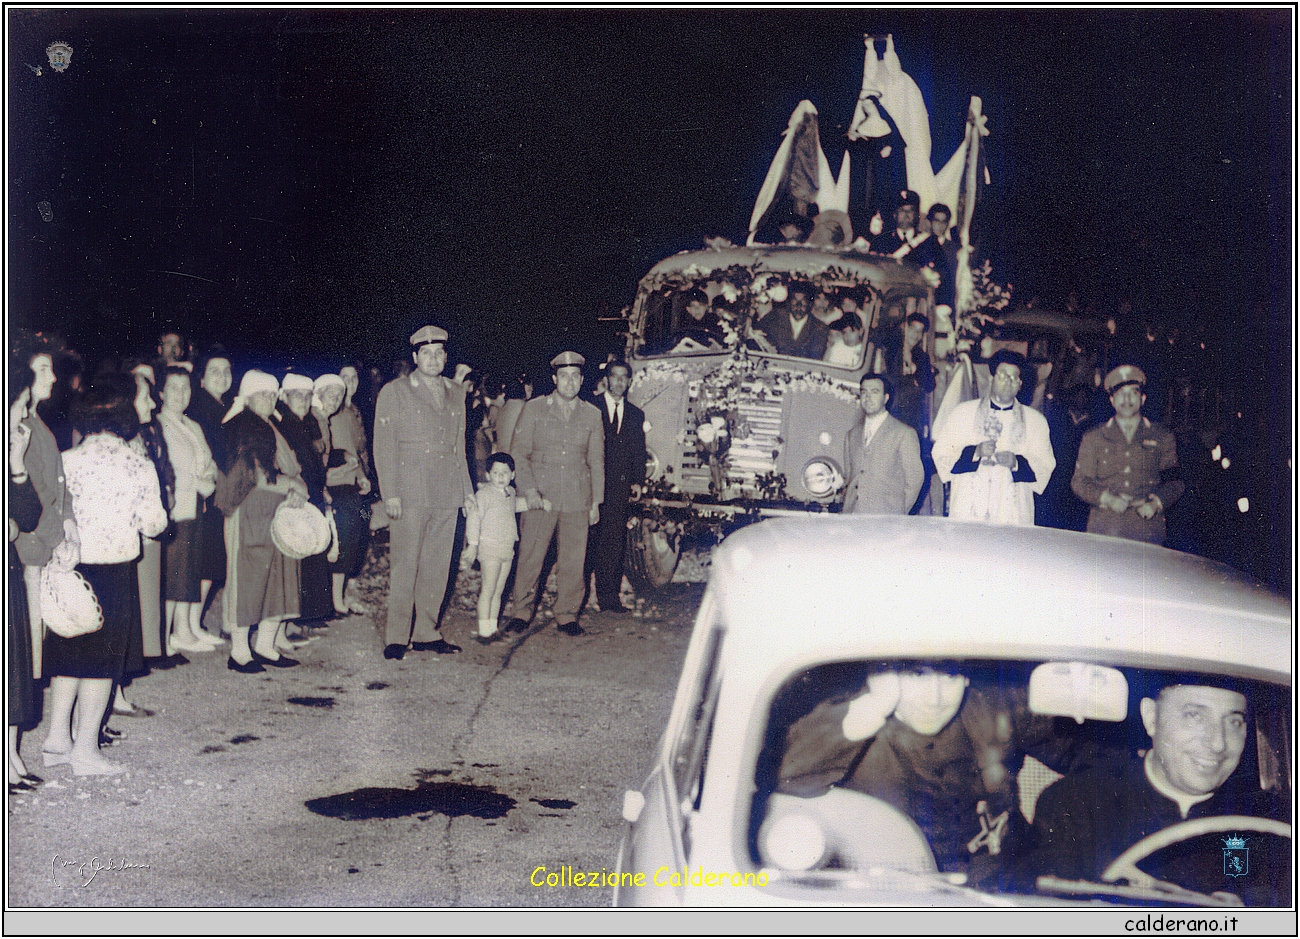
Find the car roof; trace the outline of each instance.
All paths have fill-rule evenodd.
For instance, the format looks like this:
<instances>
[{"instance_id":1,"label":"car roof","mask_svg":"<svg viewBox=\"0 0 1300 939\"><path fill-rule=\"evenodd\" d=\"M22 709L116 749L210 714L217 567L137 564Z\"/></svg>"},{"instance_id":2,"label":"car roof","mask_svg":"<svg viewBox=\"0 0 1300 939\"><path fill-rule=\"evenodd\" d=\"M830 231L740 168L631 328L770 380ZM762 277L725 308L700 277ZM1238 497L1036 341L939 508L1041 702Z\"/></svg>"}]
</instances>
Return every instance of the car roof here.
<instances>
[{"instance_id":1,"label":"car roof","mask_svg":"<svg viewBox=\"0 0 1300 939\"><path fill-rule=\"evenodd\" d=\"M708 272L738 265L769 271L778 271L814 276L834 266L852 272L861 280L867 280L882 292L899 285L925 290L927 285L917 270L889 257L850 249L819 249L800 246L733 246L685 251L671 256L654 265L643 280L652 283L658 277L687 273L693 266L691 276L703 278Z\"/></svg>"},{"instance_id":2,"label":"car roof","mask_svg":"<svg viewBox=\"0 0 1300 939\"><path fill-rule=\"evenodd\" d=\"M926 517L819 515L766 521L737 531L714 552L709 590L727 633L727 651L757 677L773 661L808 664L853 658L1069 658L1118 665L1198 670L1291 683L1291 604L1233 569L1209 560L1141 542L1042 528L1010 527Z\"/></svg>"}]
</instances>

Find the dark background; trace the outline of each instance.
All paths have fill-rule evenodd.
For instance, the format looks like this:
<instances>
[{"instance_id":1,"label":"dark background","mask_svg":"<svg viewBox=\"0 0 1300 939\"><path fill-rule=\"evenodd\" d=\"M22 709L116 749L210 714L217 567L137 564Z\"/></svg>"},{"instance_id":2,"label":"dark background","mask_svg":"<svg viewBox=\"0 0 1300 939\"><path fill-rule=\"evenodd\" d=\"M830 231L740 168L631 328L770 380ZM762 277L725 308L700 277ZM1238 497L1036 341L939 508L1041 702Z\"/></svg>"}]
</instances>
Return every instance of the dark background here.
<instances>
[{"instance_id":1,"label":"dark background","mask_svg":"<svg viewBox=\"0 0 1300 939\"><path fill-rule=\"evenodd\" d=\"M938 166L959 144L969 95L981 95L989 118L991 187L980 211L981 247L1019 299L1063 300L1070 287L1103 310L1126 292L1141 313L1163 321L1200 317L1261 344L1282 342L1290 324L1291 11L489 11L9 11L10 309L12 322L61 329L80 347L151 348L160 324L175 322L194 337L319 353L353 351L387 359L411 327L431 318L451 327L464 355L490 366L588 338L596 316L630 303L638 277L659 258L718 234L742 240L756 193L793 105L806 96L820 109L823 143L834 167L861 80L863 31L894 32L900 59L927 97ZM56 38L74 46L70 69L54 73L43 50ZM53 222L41 222L40 200L51 203Z\"/></svg>"}]
</instances>

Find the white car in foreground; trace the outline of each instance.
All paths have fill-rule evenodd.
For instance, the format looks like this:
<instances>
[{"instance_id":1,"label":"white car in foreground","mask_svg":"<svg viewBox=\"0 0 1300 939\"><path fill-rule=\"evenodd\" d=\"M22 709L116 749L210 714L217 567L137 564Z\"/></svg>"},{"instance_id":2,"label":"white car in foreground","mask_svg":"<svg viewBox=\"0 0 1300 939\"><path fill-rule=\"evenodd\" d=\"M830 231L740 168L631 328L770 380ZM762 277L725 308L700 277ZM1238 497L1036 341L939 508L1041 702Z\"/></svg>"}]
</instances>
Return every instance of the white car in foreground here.
<instances>
[{"instance_id":1,"label":"white car in foreground","mask_svg":"<svg viewBox=\"0 0 1300 939\"><path fill-rule=\"evenodd\" d=\"M830 515L778 519L743 528L717 549L666 731L643 789L624 795L628 828L619 852L615 905L763 905L824 904L938 906L1097 904L1290 905L1292 637L1290 604L1222 565L1148 544L1047 529L996 527L931 518ZM1035 867L1044 834L1032 825L1044 788L1063 779L1049 805L1081 774L1100 766L1142 766L1152 740L1144 714L1163 687L1212 685L1210 696L1248 704L1234 720L1244 743L1208 767L1226 774L1221 793L1244 792L1252 813L1194 818L1151 834L1093 876L1060 876L1058 867Z\"/></svg>"}]
</instances>

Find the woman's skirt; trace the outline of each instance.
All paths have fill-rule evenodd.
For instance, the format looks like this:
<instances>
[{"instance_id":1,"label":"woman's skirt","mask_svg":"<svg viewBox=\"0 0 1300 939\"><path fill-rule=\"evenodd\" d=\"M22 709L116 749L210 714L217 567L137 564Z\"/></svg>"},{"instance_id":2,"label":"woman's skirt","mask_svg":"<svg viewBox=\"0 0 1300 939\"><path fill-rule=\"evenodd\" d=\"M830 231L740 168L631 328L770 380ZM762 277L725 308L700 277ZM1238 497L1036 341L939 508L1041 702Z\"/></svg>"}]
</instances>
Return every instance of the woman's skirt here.
<instances>
[{"instance_id":1,"label":"woman's skirt","mask_svg":"<svg viewBox=\"0 0 1300 939\"><path fill-rule=\"evenodd\" d=\"M332 599L332 584L331 567L324 552L301 559L300 565L300 607L299 618L304 621L313 620L325 620L333 617L336 613Z\"/></svg>"},{"instance_id":2,"label":"woman's skirt","mask_svg":"<svg viewBox=\"0 0 1300 939\"><path fill-rule=\"evenodd\" d=\"M300 562L286 557L274 546L269 534L271 518L284 495L263 489L254 489L232 515L225 519L227 568L223 607L224 628L229 631L239 627L247 628L267 619L291 619L299 616Z\"/></svg>"},{"instance_id":3,"label":"woman's skirt","mask_svg":"<svg viewBox=\"0 0 1300 939\"><path fill-rule=\"evenodd\" d=\"M177 602L197 602L200 598L200 560L202 532L205 521L201 518L174 522L174 535L166 545L165 558L164 600Z\"/></svg>"},{"instance_id":4,"label":"woman's skirt","mask_svg":"<svg viewBox=\"0 0 1300 939\"><path fill-rule=\"evenodd\" d=\"M127 675L144 673L143 657L160 657L164 655L162 640L163 607L162 600L162 544L153 538L143 538L143 547L138 566L138 585L141 613L140 617L141 633L138 641L128 653Z\"/></svg>"},{"instance_id":5,"label":"woman's skirt","mask_svg":"<svg viewBox=\"0 0 1300 939\"><path fill-rule=\"evenodd\" d=\"M216 584L225 581L227 564L224 531L225 518L210 497L203 500L201 535L201 544L199 554L199 572L200 580L208 580Z\"/></svg>"},{"instance_id":6,"label":"woman's skirt","mask_svg":"<svg viewBox=\"0 0 1300 939\"><path fill-rule=\"evenodd\" d=\"M141 671L143 663L139 660L140 616L141 611L136 560L103 565L83 564L75 568L90 584L103 611L104 625L95 632L72 638L65 638L47 630L44 643L44 673L50 676L120 680L129 675L129 658L134 647Z\"/></svg>"},{"instance_id":7,"label":"woman's skirt","mask_svg":"<svg viewBox=\"0 0 1300 939\"><path fill-rule=\"evenodd\" d=\"M339 555L337 561L330 565L331 572L342 573L349 577L356 577L364 557L365 543L369 531L366 511L368 503L366 497L360 495L357 485L343 485L330 488L339 540Z\"/></svg>"},{"instance_id":8,"label":"woman's skirt","mask_svg":"<svg viewBox=\"0 0 1300 939\"><path fill-rule=\"evenodd\" d=\"M42 697L33 676L32 637L22 563L11 543L9 548L8 659L7 665L8 685L8 724L24 731L33 729L40 723Z\"/></svg>"}]
</instances>

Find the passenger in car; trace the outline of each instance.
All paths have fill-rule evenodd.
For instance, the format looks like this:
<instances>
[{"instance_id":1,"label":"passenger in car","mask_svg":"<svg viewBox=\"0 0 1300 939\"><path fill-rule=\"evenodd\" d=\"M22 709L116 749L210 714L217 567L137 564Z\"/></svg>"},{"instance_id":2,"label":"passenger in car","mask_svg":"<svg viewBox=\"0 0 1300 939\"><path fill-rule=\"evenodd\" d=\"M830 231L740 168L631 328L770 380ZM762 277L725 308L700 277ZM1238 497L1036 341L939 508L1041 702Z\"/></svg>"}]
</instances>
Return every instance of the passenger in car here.
<instances>
[{"instance_id":1,"label":"passenger in car","mask_svg":"<svg viewBox=\"0 0 1300 939\"><path fill-rule=\"evenodd\" d=\"M865 329L860 317L854 311L842 315L830 332L824 361L830 364L848 368L856 368L860 365L864 349Z\"/></svg>"},{"instance_id":2,"label":"passenger in car","mask_svg":"<svg viewBox=\"0 0 1300 939\"><path fill-rule=\"evenodd\" d=\"M1262 791L1258 773L1237 772L1250 735L1250 703L1237 682L1209 682L1205 676L1171 678L1140 701L1140 717L1152 744L1145 756L1067 776L1047 788L1039 798L1032 828L1033 851L1021 858L1027 876L1047 874L1099 882L1111 862L1142 838L1183 821L1218 816L1244 816L1289 822L1289 815L1276 793ZM1208 827L1213 836L1178 844L1142 868L1153 876L1202 893L1225 891L1244 896L1248 905L1289 905L1289 846L1227 821L1221 828ZM1224 840L1237 833L1254 849L1244 872L1234 875L1223 852Z\"/></svg>"},{"instance_id":3,"label":"passenger in car","mask_svg":"<svg viewBox=\"0 0 1300 939\"><path fill-rule=\"evenodd\" d=\"M997 876L1003 851L1025 841L1026 825L1019 809L1016 776L1028 751L1051 768L1062 769L1079 762L1073 739L1054 737L1052 719L1030 714L1025 689L985 683L972 686L968 675L926 667L877 673L869 677L863 692L851 700L826 700L788 728L776 791L812 799L838 786L882 799L912 818L926 834L941 871L966 870L975 880Z\"/></svg>"},{"instance_id":4,"label":"passenger in car","mask_svg":"<svg viewBox=\"0 0 1300 939\"><path fill-rule=\"evenodd\" d=\"M720 345L723 341L723 334L717 316L711 311L708 295L703 289L693 288L680 297L684 315L679 319L678 330L679 336L687 336L707 347L712 341Z\"/></svg>"},{"instance_id":5,"label":"passenger in car","mask_svg":"<svg viewBox=\"0 0 1300 939\"><path fill-rule=\"evenodd\" d=\"M788 286L784 309L777 308L762 321L762 331L779 354L797 356L820 360L825 355L829 334L827 326L809 315L815 290L808 284L796 282Z\"/></svg>"}]
</instances>

